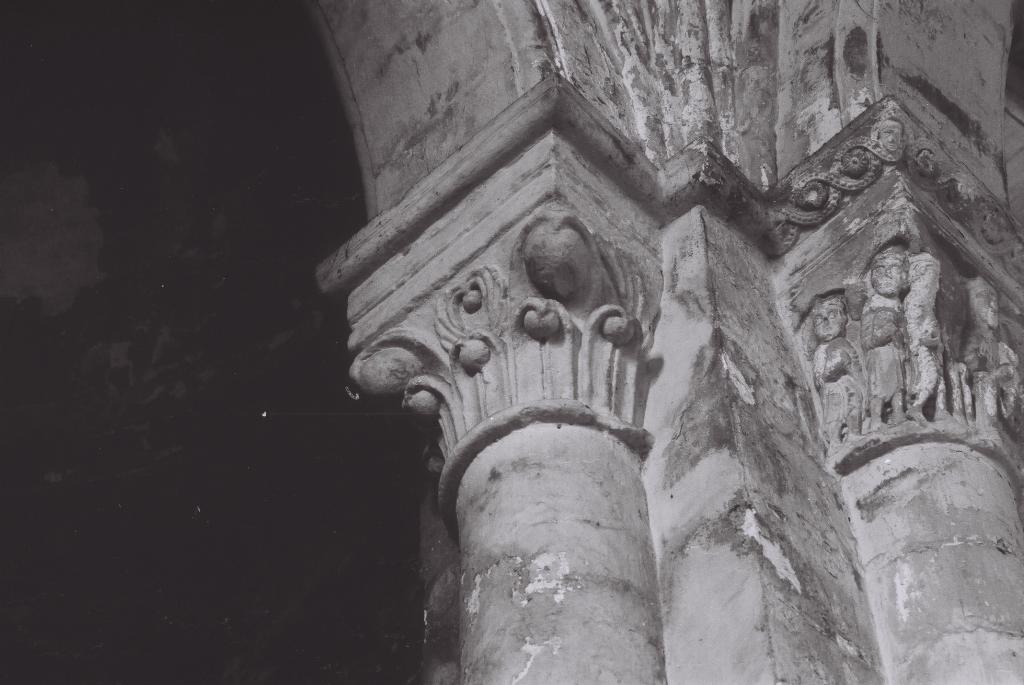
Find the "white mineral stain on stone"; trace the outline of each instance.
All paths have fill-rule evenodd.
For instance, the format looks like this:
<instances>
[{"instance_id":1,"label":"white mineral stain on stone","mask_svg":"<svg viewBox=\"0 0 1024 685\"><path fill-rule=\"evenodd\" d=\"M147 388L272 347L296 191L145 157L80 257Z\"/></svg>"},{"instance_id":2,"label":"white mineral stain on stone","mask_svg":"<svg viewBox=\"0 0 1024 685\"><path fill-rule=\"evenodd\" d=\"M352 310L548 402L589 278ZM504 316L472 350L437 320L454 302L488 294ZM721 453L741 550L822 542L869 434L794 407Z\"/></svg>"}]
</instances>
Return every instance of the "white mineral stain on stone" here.
<instances>
[{"instance_id":1,"label":"white mineral stain on stone","mask_svg":"<svg viewBox=\"0 0 1024 685\"><path fill-rule=\"evenodd\" d=\"M780 546L776 543L762 535L756 516L756 511L749 507L745 513L742 529L743 533L761 545L763 557L771 563L780 578L790 583L797 592L802 594L801 584L792 566L784 554Z\"/></svg>"},{"instance_id":2,"label":"white mineral stain on stone","mask_svg":"<svg viewBox=\"0 0 1024 685\"><path fill-rule=\"evenodd\" d=\"M561 640L558 636L539 644L534 644L532 638L527 637L525 643L521 648L529 657L527 662L523 669L512 678L510 685L515 685L525 678L538 655L543 652L545 648L550 648L553 655L557 655L561 646Z\"/></svg>"},{"instance_id":3,"label":"white mineral stain on stone","mask_svg":"<svg viewBox=\"0 0 1024 685\"><path fill-rule=\"evenodd\" d=\"M893 582L895 587L898 612L902 621L905 622L909 619L910 612L909 602L921 596L920 592L911 588L914 578L913 570L907 563L900 563L896 571Z\"/></svg>"},{"instance_id":4,"label":"white mineral stain on stone","mask_svg":"<svg viewBox=\"0 0 1024 685\"><path fill-rule=\"evenodd\" d=\"M754 394L752 389L739 369L732 361L726 352L723 351L721 356L723 367L729 379L736 389L742 401L751 405L755 404Z\"/></svg>"},{"instance_id":5,"label":"white mineral stain on stone","mask_svg":"<svg viewBox=\"0 0 1024 685\"><path fill-rule=\"evenodd\" d=\"M536 556L531 562L531 579L525 590L526 595L540 593L551 592L555 602L560 603L564 600L566 592L575 589L565 580L570 571L565 552L554 553L545 552ZM524 599L520 602L524 607L529 599Z\"/></svg>"},{"instance_id":6,"label":"white mineral stain on stone","mask_svg":"<svg viewBox=\"0 0 1024 685\"><path fill-rule=\"evenodd\" d=\"M534 0L534 4L538 12L543 19L547 29L549 30L556 50L555 61L555 65L559 72L568 79L571 75L568 68L569 64L564 47L564 42L559 30L559 24L554 18L552 11L548 4L547 0Z\"/></svg>"},{"instance_id":7,"label":"white mineral stain on stone","mask_svg":"<svg viewBox=\"0 0 1024 685\"><path fill-rule=\"evenodd\" d=\"M474 587L467 602L467 610L470 615L475 615L479 612L480 606L479 598L481 578L478 573L474 578Z\"/></svg>"},{"instance_id":8,"label":"white mineral stain on stone","mask_svg":"<svg viewBox=\"0 0 1024 685\"><path fill-rule=\"evenodd\" d=\"M954 535L953 540L941 544L941 547L959 546L965 544L977 544L983 541L976 535L969 536L965 539L961 539Z\"/></svg>"}]
</instances>

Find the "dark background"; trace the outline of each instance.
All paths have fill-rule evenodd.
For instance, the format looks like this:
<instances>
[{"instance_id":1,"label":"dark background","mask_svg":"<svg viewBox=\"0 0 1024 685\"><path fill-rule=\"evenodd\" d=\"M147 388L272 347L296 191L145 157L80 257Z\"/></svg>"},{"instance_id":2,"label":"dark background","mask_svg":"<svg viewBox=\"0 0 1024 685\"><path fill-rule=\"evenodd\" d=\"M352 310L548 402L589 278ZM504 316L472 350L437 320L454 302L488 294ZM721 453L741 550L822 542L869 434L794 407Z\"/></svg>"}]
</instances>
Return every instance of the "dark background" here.
<instances>
[{"instance_id":1,"label":"dark background","mask_svg":"<svg viewBox=\"0 0 1024 685\"><path fill-rule=\"evenodd\" d=\"M315 292L314 265L365 223L361 186L349 132L322 49L303 7L296 0L88 0L6 0L0 4L0 83L3 89L0 205L0 683L415 683L422 637L422 601L416 566L417 511L424 473L419 439L394 404L360 397L347 378L344 308Z\"/></svg>"}]
</instances>

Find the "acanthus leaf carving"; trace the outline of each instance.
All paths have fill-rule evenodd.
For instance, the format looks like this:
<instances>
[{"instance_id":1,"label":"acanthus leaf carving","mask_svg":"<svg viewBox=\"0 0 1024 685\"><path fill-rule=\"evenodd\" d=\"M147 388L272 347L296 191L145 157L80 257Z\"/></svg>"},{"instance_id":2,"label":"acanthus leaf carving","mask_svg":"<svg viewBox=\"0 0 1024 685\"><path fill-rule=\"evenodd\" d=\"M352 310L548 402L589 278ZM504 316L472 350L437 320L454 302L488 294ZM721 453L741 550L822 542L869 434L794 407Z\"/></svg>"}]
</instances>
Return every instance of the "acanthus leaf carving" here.
<instances>
[{"instance_id":1,"label":"acanthus leaf carving","mask_svg":"<svg viewBox=\"0 0 1024 685\"><path fill-rule=\"evenodd\" d=\"M575 362L579 355L580 333L567 309L559 301L528 296L518 308L516 329L522 339L515 342L521 368L535 370L535 372L525 373L518 380L521 396L547 399L574 398L578 393L578 370Z\"/></svg>"},{"instance_id":2,"label":"acanthus leaf carving","mask_svg":"<svg viewBox=\"0 0 1024 685\"><path fill-rule=\"evenodd\" d=\"M388 331L375 340L358 354L350 370L350 375L361 388L372 394L390 395L403 393L410 379L425 372L440 370L444 365L427 340L418 330L410 327L398 327Z\"/></svg>"},{"instance_id":3,"label":"acanthus leaf carving","mask_svg":"<svg viewBox=\"0 0 1024 685\"><path fill-rule=\"evenodd\" d=\"M426 307L415 319L417 324L383 334L361 357L384 354L389 345L399 345L401 350L386 352L399 359L388 387L404 386L403 407L418 415L437 419L441 432L439 443L446 458L457 451L463 440L499 417L520 421L531 406L543 406L544 416L554 416L554 403L565 402L566 420L577 421L590 414L611 425L634 426L639 420L642 362L655 316L646 308L647 294L642 270L586 229L575 217L546 214L523 229L507 273L493 263L473 269L436 297L429 320ZM419 328L425 322L432 326L434 335L428 344ZM418 331L416 344L411 343L410 331Z\"/></svg>"}]
</instances>

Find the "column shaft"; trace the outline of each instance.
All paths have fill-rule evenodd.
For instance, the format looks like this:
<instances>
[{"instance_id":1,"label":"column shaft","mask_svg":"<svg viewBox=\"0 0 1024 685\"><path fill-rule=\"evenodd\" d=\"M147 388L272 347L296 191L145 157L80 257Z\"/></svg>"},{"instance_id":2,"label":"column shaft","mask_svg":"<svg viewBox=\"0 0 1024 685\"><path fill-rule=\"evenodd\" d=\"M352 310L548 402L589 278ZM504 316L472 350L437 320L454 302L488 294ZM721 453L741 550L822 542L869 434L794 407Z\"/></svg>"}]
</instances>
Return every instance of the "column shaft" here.
<instances>
[{"instance_id":1,"label":"column shaft","mask_svg":"<svg viewBox=\"0 0 1024 685\"><path fill-rule=\"evenodd\" d=\"M665 681L654 560L651 546L647 509L636 453L616 438L592 428L558 424L533 424L518 430L488 446L476 457L463 476L457 501L462 557L462 683L501 683L661 683Z\"/></svg>"},{"instance_id":2,"label":"column shaft","mask_svg":"<svg viewBox=\"0 0 1024 685\"><path fill-rule=\"evenodd\" d=\"M925 443L896 448L846 477L843 485L864 565L866 589L873 606L880 645L891 683L1024 683L1024 544L1014 491L1007 476L993 460L965 446L943 443Z\"/></svg>"}]
</instances>

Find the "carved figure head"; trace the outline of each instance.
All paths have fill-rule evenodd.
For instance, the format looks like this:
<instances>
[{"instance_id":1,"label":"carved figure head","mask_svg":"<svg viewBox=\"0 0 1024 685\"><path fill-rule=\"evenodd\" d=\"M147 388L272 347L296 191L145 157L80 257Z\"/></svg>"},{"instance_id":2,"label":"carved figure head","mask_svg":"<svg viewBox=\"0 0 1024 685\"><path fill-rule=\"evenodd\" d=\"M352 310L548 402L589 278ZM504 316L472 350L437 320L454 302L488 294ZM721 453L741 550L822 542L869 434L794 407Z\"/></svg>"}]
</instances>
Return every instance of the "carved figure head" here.
<instances>
[{"instance_id":1,"label":"carved figure head","mask_svg":"<svg viewBox=\"0 0 1024 685\"><path fill-rule=\"evenodd\" d=\"M970 309L976 327L984 327L994 331L998 326L998 300L996 291L993 286L980 277L967 280L967 286Z\"/></svg>"},{"instance_id":2,"label":"carved figure head","mask_svg":"<svg viewBox=\"0 0 1024 685\"><path fill-rule=\"evenodd\" d=\"M886 248L879 252L871 262L870 271L870 283L875 292L887 297L896 297L906 290L908 279L908 267L906 249L901 246L895 245Z\"/></svg>"},{"instance_id":3,"label":"carved figure head","mask_svg":"<svg viewBox=\"0 0 1024 685\"><path fill-rule=\"evenodd\" d=\"M819 341L824 343L845 335L848 318L846 302L844 296L839 293L818 298L816 302L812 313L814 334Z\"/></svg>"},{"instance_id":4,"label":"carved figure head","mask_svg":"<svg viewBox=\"0 0 1024 685\"><path fill-rule=\"evenodd\" d=\"M904 132L903 125L898 121L894 119L885 119L875 124L872 131L872 138L886 151L897 157L901 156L904 148Z\"/></svg>"}]
</instances>

